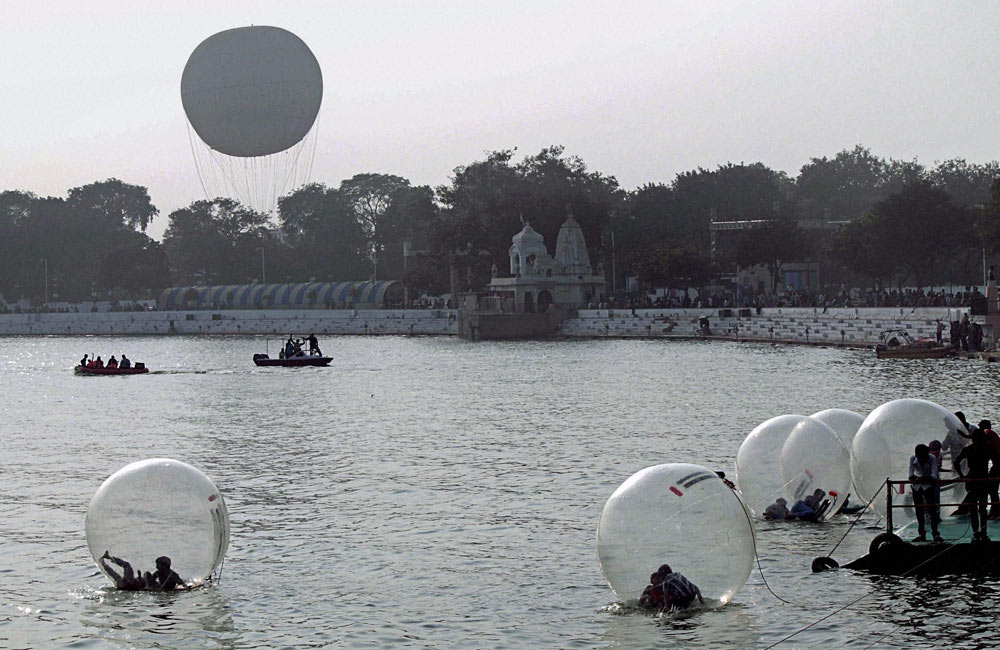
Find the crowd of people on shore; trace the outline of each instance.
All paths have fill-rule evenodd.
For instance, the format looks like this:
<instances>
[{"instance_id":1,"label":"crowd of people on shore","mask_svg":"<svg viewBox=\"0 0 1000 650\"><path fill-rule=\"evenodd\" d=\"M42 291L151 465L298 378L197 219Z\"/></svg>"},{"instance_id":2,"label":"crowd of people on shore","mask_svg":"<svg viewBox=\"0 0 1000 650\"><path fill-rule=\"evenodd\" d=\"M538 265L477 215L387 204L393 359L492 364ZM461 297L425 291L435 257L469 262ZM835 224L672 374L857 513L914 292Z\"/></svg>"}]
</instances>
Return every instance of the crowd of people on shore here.
<instances>
[{"instance_id":1,"label":"crowd of people on shore","mask_svg":"<svg viewBox=\"0 0 1000 650\"><path fill-rule=\"evenodd\" d=\"M682 290L655 297L648 294L623 298L606 298L588 303L588 308L638 309L737 308L820 308L947 307L973 307L985 302L985 295L976 287L966 287L960 291L909 288L903 289L893 289L849 288L842 285L825 287L818 291L802 289L787 289L772 293L744 287L739 290L706 291L692 297L690 291Z\"/></svg>"}]
</instances>

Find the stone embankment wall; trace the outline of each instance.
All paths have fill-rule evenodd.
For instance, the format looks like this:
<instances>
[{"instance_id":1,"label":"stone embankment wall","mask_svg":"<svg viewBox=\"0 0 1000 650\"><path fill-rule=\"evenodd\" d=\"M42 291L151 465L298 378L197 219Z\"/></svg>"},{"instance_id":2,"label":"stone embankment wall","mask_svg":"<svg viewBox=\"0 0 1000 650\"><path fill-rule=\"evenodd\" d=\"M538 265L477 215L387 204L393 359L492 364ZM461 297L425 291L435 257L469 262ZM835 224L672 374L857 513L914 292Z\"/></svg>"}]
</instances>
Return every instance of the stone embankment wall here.
<instances>
[{"instance_id":1,"label":"stone embankment wall","mask_svg":"<svg viewBox=\"0 0 1000 650\"><path fill-rule=\"evenodd\" d=\"M0 314L0 335L87 335L224 334L328 334L378 335L382 334L453 335L457 333L457 318L453 310L237 310L205 311L100 312L77 313Z\"/></svg>"},{"instance_id":2,"label":"stone embankment wall","mask_svg":"<svg viewBox=\"0 0 1000 650\"><path fill-rule=\"evenodd\" d=\"M904 328L914 337L935 336L938 318L947 324L963 310L944 307L928 308L815 308L781 308L763 309L758 316L756 310L684 309L606 310L580 310L578 316L563 323L558 335L570 337L614 337L661 338L698 336L699 318L708 317L712 336L750 340L788 342L820 342L859 346L867 346L876 344L882 331L895 328ZM943 338L948 339L947 328Z\"/></svg>"},{"instance_id":3,"label":"stone embankment wall","mask_svg":"<svg viewBox=\"0 0 1000 650\"><path fill-rule=\"evenodd\" d=\"M765 341L839 344L865 346L877 344L881 331L893 328L905 328L915 337L935 335L937 318L946 321L957 316L953 308L876 308L842 309L778 308L757 311L731 310L730 316L721 316L718 309L581 310L576 317L565 321L557 334L564 337L687 338L698 336L699 318L708 317L713 336ZM0 315L0 335L56 335L257 334L278 335L314 333L318 335L458 335L458 322L455 310L205 310L201 311L181 311L6 314Z\"/></svg>"}]
</instances>

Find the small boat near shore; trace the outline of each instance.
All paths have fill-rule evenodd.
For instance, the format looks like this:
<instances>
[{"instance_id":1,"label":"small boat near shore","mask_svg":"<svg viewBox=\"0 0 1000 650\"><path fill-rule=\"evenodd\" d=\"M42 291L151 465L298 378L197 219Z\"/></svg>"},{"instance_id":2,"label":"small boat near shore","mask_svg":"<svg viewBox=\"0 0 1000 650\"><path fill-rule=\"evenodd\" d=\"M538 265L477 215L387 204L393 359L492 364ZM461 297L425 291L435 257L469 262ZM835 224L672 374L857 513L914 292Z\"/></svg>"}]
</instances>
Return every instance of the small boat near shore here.
<instances>
[{"instance_id":1,"label":"small boat near shore","mask_svg":"<svg viewBox=\"0 0 1000 650\"><path fill-rule=\"evenodd\" d=\"M953 355L952 347L938 344L933 338L927 337L915 339L904 329L893 329L882 332L879 343L875 346L876 358L881 359L924 359L943 358Z\"/></svg>"},{"instance_id":2,"label":"small boat near shore","mask_svg":"<svg viewBox=\"0 0 1000 650\"><path fill-rule=\"evenodd\" d=\"M252 358L256 366L263 367L311 367L328 366L332 360L332 357L322 355L316 337L311 334L307 337L295 339L290 335L287 341L278 343L279 353L277 359L269 356L270 341L265 341L266 347L266 353L255 353Z\"/></svg>"},{"instance_id":3,"label":"small boat near shore","mask_svg":"<svg viewBox=\"0 0 1000 650\"><path fill-rule=\"evenodd\" d=\"M126 368L109 368L105 367L99 368L92 368L79 365L75 366L74 370L75 374L82 375L132 375L149 373L149 369L140 363L132 367Z\"/></svg>"},{"instance_id":4,"label":"small boat near shore","mask_svg":"<svg viewBox=\"0 0 1000 650\"><path fill-rule=\"evenodd\" d=\"M258 353L253 355L253 360L255 365L265 367L275 366L286 367L328 366L332 360L331 357L316 355L310 355L306 354L287 358L282 358L274 359L265 354Z\"/></svg>"}]
</instances>

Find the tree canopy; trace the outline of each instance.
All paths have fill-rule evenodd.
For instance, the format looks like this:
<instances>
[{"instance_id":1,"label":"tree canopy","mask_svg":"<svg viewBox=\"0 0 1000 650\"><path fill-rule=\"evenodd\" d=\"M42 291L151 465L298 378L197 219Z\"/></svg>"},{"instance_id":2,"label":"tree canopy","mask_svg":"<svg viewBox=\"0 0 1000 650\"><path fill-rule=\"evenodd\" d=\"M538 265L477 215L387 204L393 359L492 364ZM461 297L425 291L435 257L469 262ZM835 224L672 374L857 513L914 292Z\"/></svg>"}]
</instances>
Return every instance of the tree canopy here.
<instances>
[{"instance_id":1,"label":"tree canopy","mask_svg":"<svg viewBox=\"0 0 1000 650\"><path fill-rule=\"evenodd\" d=\"M569 209L584 232L594 270L605 269L609 289L626 287L625 278L638 278L641 288L700 286L730 279L737 266L764 265L776 289L787 260L820 262L824 282L852 273L877 284L909 282L923 284L976 277L983 250L1000 256L1000 162L976 164L957 157L926 167L919 162L884 158L859 145L832 155L813 158L792 178L759 162L731 163L679 172L668 182L648 182L629 192L613 176L589 169L582 159L555 145L523 157L514 149L502 149L455 168L449 182L434 189L390 173L359 173L333 187L320 183L308 184L281 198L274 219L227 198L197 201L170 213L162 245L144 233L159 212L145 187L110 178L70 189L64 197L44 197L13 189L0 192L0 290L6 298L26 296L37 303L45 294L45 268L51 297L79 300L95 296L149 296L167 284L275 281L403 279L413 295L483 288L489 281L491 267L506 268L511 239L527 222L544 237L550 252ZM712 222L756 222L715 226Z\"/></svg>"}]
</instances>

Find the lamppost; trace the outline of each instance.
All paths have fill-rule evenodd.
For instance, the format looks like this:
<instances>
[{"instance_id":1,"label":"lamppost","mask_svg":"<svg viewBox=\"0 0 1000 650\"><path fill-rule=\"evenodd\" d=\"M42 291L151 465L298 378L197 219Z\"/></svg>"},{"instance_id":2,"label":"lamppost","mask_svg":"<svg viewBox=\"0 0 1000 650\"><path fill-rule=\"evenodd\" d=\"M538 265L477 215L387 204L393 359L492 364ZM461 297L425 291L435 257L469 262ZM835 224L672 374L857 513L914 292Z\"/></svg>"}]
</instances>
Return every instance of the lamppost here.
<instances>
[{"instance_id":1,"label":"lamppost","mask_svg":"<svg viewBox=\"0 0 1000 650\"><path fill-rule=\"evenodd\" d=\"M47 262L47 258L43 258L40 260L44 265L45 299L46 306L48 302L48 275Z\"/></svg>"},{"instance_id":2,"label":"lamppost","mask_svg":"<svg viewBox=\"0 0 1000 650\"><path fill-rule=\"evenodd\" d=\"M265 265L264 248L258 246L256 250L260 252L261 258L261 284L266 284L265 269Z\"/></svg>"}]
</instances>

